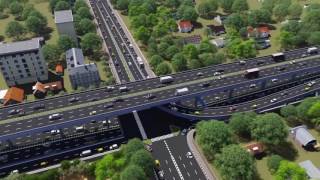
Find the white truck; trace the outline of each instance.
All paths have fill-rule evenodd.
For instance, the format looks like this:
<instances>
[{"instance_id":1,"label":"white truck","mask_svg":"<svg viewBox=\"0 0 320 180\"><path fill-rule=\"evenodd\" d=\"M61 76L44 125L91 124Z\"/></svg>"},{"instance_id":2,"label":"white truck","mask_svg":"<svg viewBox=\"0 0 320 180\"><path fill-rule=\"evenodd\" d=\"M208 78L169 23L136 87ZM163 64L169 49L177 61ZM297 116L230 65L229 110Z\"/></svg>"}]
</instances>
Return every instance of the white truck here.
<instances>
[{"instance_id":1,"label":"white truck","mask_svg":"<svg viewBox=\"0 0 320 180\"><path fill-rule=\"evenodd\" d=\"M310 54L317 54L318 52L318 48L316 47L311 47L307 49L307 53Z\"/></svg>"},{"instance_id":2,"label":"white truck","mask_svg":"<svg viewBox=\"0 0 320 180\"><path fill-rule=\"evenodd\" d=\"M189 89L186 87L185 88L177 89L176 88L175 95L178 96L184 95L189 93Z\"/></svg>"},{"instance_id":3,"label":"white truck","mask_svg":"<svg viewBox=\"0 0 320 180\"><path fill-rule=\"evenodd\" d=\"M171 76L162 76L164 77L160 77L160 83L165 84L165 83L169 83L174 81L174 78Z\"/></svg>"},{"instance_id":4,"label":"white truck","mask_svg":"<svg viewBox=\"0 0 320 180\"><path fill-rule=\"evenodd\" d=\"M138 64L140 68L144 68L144 63L141 57L138 56L137 59Z\"/></svg>"}]
</instances>

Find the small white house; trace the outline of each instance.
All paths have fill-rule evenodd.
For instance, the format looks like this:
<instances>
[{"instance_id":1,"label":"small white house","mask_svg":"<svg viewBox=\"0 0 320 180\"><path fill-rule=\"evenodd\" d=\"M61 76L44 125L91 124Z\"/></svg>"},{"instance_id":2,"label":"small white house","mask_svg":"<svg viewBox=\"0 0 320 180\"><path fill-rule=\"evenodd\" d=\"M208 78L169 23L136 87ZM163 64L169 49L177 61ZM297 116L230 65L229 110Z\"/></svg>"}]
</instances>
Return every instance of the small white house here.
<instances>
[{"instance_id":1,"label":"small white house","mask_svg":"<svg viewBox=\"0 0 320 180\"><path fill-rule=\"evenodd\" d=\"M223 48L225 45L225 40L222 38L218 38L216 39L210 40L210 43L214 44L215 46L219 48Z\"/></svg>"}]
</instances>

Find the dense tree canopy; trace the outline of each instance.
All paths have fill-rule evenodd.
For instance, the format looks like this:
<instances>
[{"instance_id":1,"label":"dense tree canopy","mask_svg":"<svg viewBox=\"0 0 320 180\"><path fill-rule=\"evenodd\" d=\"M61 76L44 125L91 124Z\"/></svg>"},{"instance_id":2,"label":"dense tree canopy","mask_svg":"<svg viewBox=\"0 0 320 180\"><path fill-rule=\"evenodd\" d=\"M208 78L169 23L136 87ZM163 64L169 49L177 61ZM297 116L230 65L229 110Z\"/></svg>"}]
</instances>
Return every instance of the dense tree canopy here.
<instances>
[{"instance_id":1,"label":"dense tree canopy","mask_svg":"<svg viewBox=\"0 0 320 180\"><path fill-rule=\"evenodd\" d=\"M284 160L281 156L277 155L270 155L272 156L268 157L267 161L267 165L270 172L273 174L277 171L280 165L280 162Z\"/></svg>"},{"instance_id":2,"label":"dense tree canopy","mask_svg":"<svg viewBox=\"0 0 320 180\"><path fill-rule=\"evenodd\" d=\"M21 3L17 2L14 2L10 3L9 9L10 7L10 12L14 15L20 15L23 11L23 5Z\"/></svg>"},{"instance_id":3,"label":"dense tree canopy","mask_svg":"<svg viewBox=\"0 0 320 180\"><path fill-rule=\"evenodd\" d=\"M122 171L124 172L121 172L120 179L121 180L146 180L148 179L145 174L141 168L135 165L131 165L129 166Z\"/></svg>"},{"instance_id":4,"label":"dense tree canopy","mask_svg":"<svg viewBox=\"0 0 320 180\"><path fill-rule=\"evenodd\" d=\"M60 60L61 50L57 45L47 44L43 46L42 49L43 54L46 61L51 62L56 62Z\"/></svg>"},{"instance_id":5,"label":"dense tree canopy","mask_svg":"<svg viewBox=\"0 0 320 180\"><path fill-rule=\"evenodd\" d=\"M11 37L15 39L16 40L18 40L25 35L26 31L25 27L23 25L16 21L11 21L13 22L9 22L7 26L6 25L5 34L9 37Z\"/></svg>"},{"instance_id":6,"label":"dense tree canopy","mask_svg":"<svg viewBox=\"0 0 320 180\"><path fill-rule=\"evenodd\" d=\"M232 6L235 0L220 0L220 4L224 11L226 12L230 12L232 8Z\"/></svg>"},{"instance_id":7,"label":"dense tree canopy","mask_svg":"<svg viewBox=\"0 0 320 180\"><path fill-rule=\"evenodd\" d=\"M65 52L70 49L76 47L76 43L75 42L70 36L66 35L60 35L60 36L57 43L58 47L64 52Z\"/></svg>"},{"instance_id":8,"label":"dense tree canopy","mask_svg":"<svg viewBox=\"0 0 320 180\"><path fill-rule=\"evenodd\" d=\"M196 128L197 134L196 138L198 143L199 143L203 150L205 154L209 159L213 158L215 154L220 152L222 148L228 145L233 143L234 141L231 129L223 122L221 122L214 120L210 120L212 121L202 121L197 124Z\"/></svg>"},{"instance_id":9,"label":"dense tree canopy","mask_svg":"<svg viewBox=\"0 0 320 180\"><path fill-rule=\"evenodd\" d=\"M90 12L90 9L87 7L80 7L76 12L76 14L80 16L82 18L92 19L93 18Z\"/></svg>"},{"instance_id":10,"label":"dense tree canopy","mask_svg":"<svg viewBox=\"0 0 320 180\"><path fill-rule=\"evenodd\" d=\"M144 149L140 149L133 154L130 159L130 163L138 166L142 168L143 170L149 177L152 176L153 172L154 163L153 158L149 152L148 152Z\"/></svg>"},{"instance_id":11,"label":"dense tree canopy","mask_svg":"<svg viewBox=\"0 0 320 180\"><path fill-rule=\"evenodd\" d=\"M151 67L155 69L159 64L163 62L163 58L159 55L153 55L151 58L149 64L150 62Z\"/></svg>"},{"instance_id":12,"label":"dense tree canopy","mask_svg":"<svg viewBox=\"0 0 320 180\"><path fill-rule=\"evenodd\" d=\"M182 53L178 53L174 55L172 59L172 65L175 71L178 72L182 71L187 70L187 61L183 55Z\"/></svg>"},{"instance_id":13,"label":"dense tree canopy","mask_svg":"<svg viewBox=\"0 0 320 180\"><path fill-rule=\"evenodd\" d=\"M282 119L278 114L273 113L270 113L266 114L257 116L255 120L251 123L251 134L253 138L263 143L273 145L277 145L285 141L288 135L288 131L287 128Z\"/></svg>"},{"instance_id":14,"label":"dense tree canopy","mask_svg":"<svg viewBox=\"0 0 320 180\"><path fill-rule=\"evenodd\" d=\"M233 3L231 8L233 12L242 12L248 10L249 8L247 1L248 0L235 0Z\"/></svg>"},{"instance_id":15,"label":"dense tree canopy","mask_svg":"<svg viewBox=\"0 0 320 180\"><path fill-rule=\"evenodd\" d=\"M277 4L274 8L273 10L273 14L279 22L284 20L285 18L288 14L288 6L287 6L284 4Z\"/></svg>"},{"instance_id":16,"label":"dense tree canopy","mask_svg":"<svg viewBox=\"0 0 320 180\"><path fill-rule=\"evenodd\" d=\"M255 170L255 163L253 157L242 147L238 145L228 145L222 149L222 153L217 155L215 162L215 163L219 169L222 176L226 179L248 180L253 179Z\"/></svg>"},{"instance_id":17,"label":"dense tree canopy","mask_svg":"<svg viewBox=\"0 0 320 180\"><path fill-rule=\"evenodd\" d=\"M300 17L302 13L303 9L303 7L298 3L294 3L290 5L288 9L288 13L290 17L290 18L295 19L301 18Z\"/></svg>"},{"instance_id":18,"label":"dense tree canopy","mask_svg":"<svg viewBox=\"0 0 320 180\"><path fill-rule=\"evenodd\" d=\"M86 34L82 37L81 46L85 53L89 53L89 54L95 51L99 51L101 49L102 41L101 39L97 34L93 33L88 33Z\"/></svg>"},{"instance_id":19,"label":"dense tree canopy","mask_svg":"<svg viewBox=\"0 0 320 180\"><path fill-rule=\"evenodd\" d=\"M162 62L156 67L156 71L155 71L157 75L166 75L172 73L172 71L168 63L166 62Z\"/></svg>"},{"instance_id":20,"label":"dense tree canopy","mask_svg":"<svg viewBox=\"0 0 320 180\"><path fill-rule=\"evenodd\" d=\"M70 4L68 2L64 1L59 1L55 4L54 9L55 11L66 10L70 9Z\"/></svg>"},{"instance_id":21,"label":"dense tree canopy","mask_svg":"<svg viewBox=\"0 0 320 180\"><path fill-rule=\"evenodd\" d=\"M278 169L276 173L276 180L292 179L293 180L308 180L307 175L304 169L295 163L293 162L291 162L284 160L282 161L281 161Z\"/></svg>"},{"instance_id":22,"label":"dense tree canopy","mask_svg":"<svg viewBox=\"0 0 320 180\"><path fill-rule=\"evenodd\" d=\"M252 112L244 112L242 113L234 113L231 117L229 121L229 125L234 132L239 135L248 137L249 135L250 137L250 127L251 123L255 120L256 116L257 116L256 113Z\"/></svg>"},{"instance_id":23,"label":"dense tree canopy","mask_svg":"<svg viewBox=\"0 0 320 180\"><path fill-rule=\"evenodd\" d=\"M81 36L87 33L91 32L95 32L96 29L94 28L96 28L94 22L93 24L92 20L86 18L82 18L84 19L81 19L76 27L77 33L78 34Z\"/></svg>"},{"instance_id":24,"label":"dense tree canopy","mask_svg":"<svg viewBox=\"0 0 320 180\"><path fill-rule=\"evenodd\" d=\"M197 10L200 16L204 18L209 18L213 16L215 12L218 8L218 6L217 1L211 0L204 0L206 1L202 1L197 7Z\"/></svg>"}]
</instances>

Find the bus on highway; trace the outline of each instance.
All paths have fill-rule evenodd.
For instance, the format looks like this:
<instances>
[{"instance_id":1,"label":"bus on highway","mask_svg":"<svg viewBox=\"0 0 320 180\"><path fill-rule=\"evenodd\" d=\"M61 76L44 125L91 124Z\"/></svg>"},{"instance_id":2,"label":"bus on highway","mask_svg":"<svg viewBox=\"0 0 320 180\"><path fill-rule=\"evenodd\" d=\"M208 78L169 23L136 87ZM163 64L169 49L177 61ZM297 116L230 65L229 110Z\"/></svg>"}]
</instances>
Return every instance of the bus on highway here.
<instances>
[{"instance_id":1,"label":"bus on highway","mask_svg":"<svg viewBox=\"0 0 320 180\"><path fill-rule=\"evenodd\" d=\"M137 58L137 62L138 62L140 68L144 68L144 63L142 59L140 59L142 58L138 56Z\"/></svg>"},{"instance_id":2,"label":"bus on highway","mask_svg":"<svg viewBox=\"0 0 320 180\"><path fill-rule=\"evenodd\" d=\"M244 78L251 79L259 77L259 73L260 69L258 68L254 68L246 70L244 76L246 77Z\"/></svg>"},{"instance_id":3,"label":"bus on highway","mask_svg":"<svg viewBox=\"0 0 320 180\"><path fill-rule=\"evenodd\" d=\"M285 60L285 56L284 53L280 52L281 53L276 53L272 54L272 57L275 62L284 61Z\"/></svg>"}]
</instances>

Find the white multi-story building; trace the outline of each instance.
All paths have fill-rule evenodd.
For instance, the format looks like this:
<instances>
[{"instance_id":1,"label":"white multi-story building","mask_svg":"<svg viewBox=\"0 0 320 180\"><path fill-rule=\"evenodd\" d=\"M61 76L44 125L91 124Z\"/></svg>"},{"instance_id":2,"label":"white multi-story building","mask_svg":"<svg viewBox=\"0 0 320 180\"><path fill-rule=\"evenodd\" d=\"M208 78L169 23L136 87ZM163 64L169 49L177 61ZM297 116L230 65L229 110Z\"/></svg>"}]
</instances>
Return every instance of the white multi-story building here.
<instances>
[{"instance_id":1,"label":"white multi-story building","mask_svg":"<svg viewBox=\"0 0 320 180\"><path fill-rule=\"evenodd\" d=\"M8 86L12 86L40 81L44 81L48 79L48 70L47 65L42 53L41 49L43 38L34 38L29 40L10 43L2 44L0 46L0 68L3 76Z\"/></svg>"},{"instance_id":2,"label":"white multi-story building","mask_svg":"<svg viewBox=\"0 0 320 180\"><path fill-rule=\"evenodd\" d=\"M100 78L99 73L97 67L95 63L84 64L84 57L81 49L77 48L72 48L66 52L66 62L70 80L72 88L76 89L79 87L88 87L91 85L99 85L100 81Z\"/></svg>"},{"instance_id":3,"label":"white multi-story building","mask_svg":"<svg viewBox=\"0 0 320 180\"><path fill-rule=\"evenodd\" d=\"M60 11L55 11L54 13L55 17L55 21L57 28L58 31L60 35L64 34L69 36L74 39L75 42L77 42L77 37L76 32L74 27L72 11L70 10L64 10Z\"/></svg>"}]
</instances>

